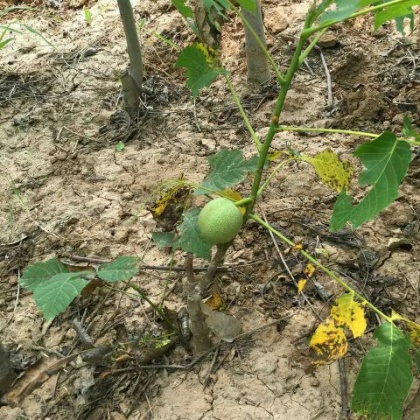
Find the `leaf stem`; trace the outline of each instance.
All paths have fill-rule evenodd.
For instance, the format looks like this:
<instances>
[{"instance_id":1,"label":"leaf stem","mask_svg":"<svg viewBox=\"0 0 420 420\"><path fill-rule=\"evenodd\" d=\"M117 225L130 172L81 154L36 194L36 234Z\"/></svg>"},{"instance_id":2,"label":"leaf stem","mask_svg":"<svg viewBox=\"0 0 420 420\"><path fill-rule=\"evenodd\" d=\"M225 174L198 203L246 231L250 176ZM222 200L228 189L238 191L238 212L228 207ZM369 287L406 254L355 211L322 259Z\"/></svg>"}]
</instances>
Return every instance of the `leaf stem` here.
<instances>
[{"instance_id":1,"label":"leaf stem","mask_svg":"<svg viewBox=\"0 0 420 420\"><path fill-rule=\"evenodd\" d=\"M229 88L235 103L238 107L239 111L244 122L258 151L260 151L262 146L262 144L260 140L256 134L248 118L242 105L235 89L229 77L226 73L225 78L225 79Z\"/></svg>"},{"instance_id":2,"label":"leaf stem","mask_svg":"<svg viewBox=\"0 0 420 420\"><path fill-rule=\"evenodd\" d=\"M358 131L339 129L316 128L302 127L279 126L278 131L301 132L308 132L331 133L335 133L353 135L368 137L375 138L379 136L378 134Z\"/></svg>"},{"instance_id":3,"label":"leaf stem","mask_svg":"<svg viewBox=\"0 0 420 420\"><path fill-rule=\"evenodd\" d=\"M349 130L339 129L316 128L306 127L296 127L284 126L280 126L276 129L279 131L298 132L310 132L329 133L333 133L344 134L374 138L379 137L379 134L372 133L366 132ZM420 146L420 141L417 141L410 138L402 137L397 137L397 141L404 141L414 146Z\"/></svg>"},{"instance_id":4,"label":"leaf stem","mask_svg":"<svg viewBox=\"0 0 420 420\"><path fill-rule=\"evenodd\" d=\"M144 300L160 315L163 320L167 325L170 328L174 331L178 331L178 330L169 319L164 312L164 309L153 303L138 285L128 280L127 284L137 292L141 297Z\"/></svg>"},{"instance_id":5,"label":"leaf stem","mask_svg":"<svg viewBox=\"0 0 420 420\"><path fill-rule=\"evenodd\" d=\"M321 38L329 28L327 28L329 27L325 28L317 34L306 49L304 50L299 59L299 65L301 65L305 60L310 53L315 47Z\"/></svg>"},{"instance_id":6,"label":"leaf stem","mask_svg":"<svg viewBox=\"0 0 420 420\"><path fill-rule=\"evenodd\" d=\"M327 268L314 257L302 249L299 252L308 260L331 278L335 280L338 283L347 291L354 294L355 297L363 304L367 306L375 312L381 317L388 322L392 322L392 319L386 315L381 311L377 308L364 297L356 291L350 286L339 276L335 273ZM269 230L278 237L285 243L292 247L296 247L295 243L283 235L262 219L256 214L251 214L250 217L255 221Z\"/></svg>"},{"instance_id":7,"label":"leaf stem","mask_svg":"<svg viewBox=\"0 0 420 420\"><path fill-rule=\"evenodd\" d=\"M277 165L272 172L267 178L263 184L259 189L257 193L257 196L260 196L271 180L272 178L278 170L279 170L285 165L291 161L296 160L296 158L294 157L285 160Z\"/></svg>"}]
</instances>

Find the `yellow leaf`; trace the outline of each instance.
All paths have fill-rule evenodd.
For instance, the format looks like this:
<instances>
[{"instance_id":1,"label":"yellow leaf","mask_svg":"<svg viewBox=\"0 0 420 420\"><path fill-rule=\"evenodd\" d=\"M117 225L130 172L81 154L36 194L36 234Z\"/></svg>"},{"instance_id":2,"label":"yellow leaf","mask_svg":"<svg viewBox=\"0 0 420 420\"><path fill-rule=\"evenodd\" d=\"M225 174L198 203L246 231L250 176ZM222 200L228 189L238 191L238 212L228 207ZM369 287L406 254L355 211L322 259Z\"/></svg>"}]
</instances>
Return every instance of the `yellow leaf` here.
<instances>
[{"instance_id":1,"label":"yellow leaf","mask_svg":"<svg viewBox=\"0 0 420 420\"><path fill-rule=\"evenodd\" d=\"M350 184L350 179L353 173L353 169L350 162L345 160L341 160L331 149L327 149L321 152L320 152L313 156L301 155L302 160L312 165L320 179L331 188L337 192L341 192L343 188L347 190Z\"/></svg>"},{"instance_id":2,"label":"yellow leaf","mask_svg":"<svg viewBox=\"0 0 420 420\"><path fill-rule=\"evenodd\" d=\"M271 161L275 161L276 160L280 157L285 154L285 152L281 150L279 150L268 154L267 156L267 160Z\"/></svg>"},{"instance_id":3,"label":"yellow leaf","mask_svg":"<svg viewBox=\"0 0 420 420\"><path fill-rule=\"evenodd\" d=\"M346 337L342 328L336 326L333 318L329 317L320 324L311 339L309 345L315 352L319 358L315 363L315 364L319 365L332 362L344 356L347 352L348 344Z\"/></svg>"},{"instance_id":4,"label":"yellow leaf","mask_svg":"<svg viewBox=\"0 0 420 420\"><path fill-rule=\"evenodd\" d=\"M297 250L299 251L303 249L303 245L301 244L295 244L293 248L293 250Z\"/></svg>"},{"instance_id":5,"label":"yellow leaf","mask_svg":"<svg viewBox=\"0 0 420 420\"><path fill-rule=\"evenodd\" d=\"M297 286L298 288L298 293L301 293L303 290L307 282L307 280L305 279L300 279L298 282Z\"/></svg>"},{"instance_id":6,"label":"yellow leaf","mask_svg":"<svg viewBox=\"0 0 420 420\"><path fill-rule=\"evenodd\" d=\"M305 268L304 270L304 274L309 278L311 278L315 272L316 269L315 268L312 264L308 263Z\"/></svg>"},{"instance_id":7,"label":"yellow leaf","mask_svg":"<svg viewBox=\"0 0 420 420\"><path fill-rule=\"evenodd\" d=\"M364 315L364 311L361 305L353 300L354 297L352 293L346 293L339 297L331 309L331 317L335 320L337 327L346 327L350 329L354 337L360 337L366 329L367 325Z\"/></svg>"},{"instance_id":8,"label":"yellow leaf","mask_svg":"<svg viewBox=\"0 0 420 420\"><path fill-rule=\"evenodd\" d=\"M217 310L221 308L223 305L223 300L221 296L218 292L214 292L214 290L211 295L211 296L204 300L204 304L213 310Z\"/></svg>"},{"instance_id":9,"label":"yellow leaf","mask_svg":"<svg viewBox=\"0 0 420 420\"><path fill-rule=\"evenodd\" d=\"M219 195L226 198L230 199L233 201L239 201L243 198L241 195L241 194L234 190L228 188L222 191L218 192ZM238 208L243 216L244 215L246 211L246 208L241 206L238 207Z\"/></svg>"}]
</instances>

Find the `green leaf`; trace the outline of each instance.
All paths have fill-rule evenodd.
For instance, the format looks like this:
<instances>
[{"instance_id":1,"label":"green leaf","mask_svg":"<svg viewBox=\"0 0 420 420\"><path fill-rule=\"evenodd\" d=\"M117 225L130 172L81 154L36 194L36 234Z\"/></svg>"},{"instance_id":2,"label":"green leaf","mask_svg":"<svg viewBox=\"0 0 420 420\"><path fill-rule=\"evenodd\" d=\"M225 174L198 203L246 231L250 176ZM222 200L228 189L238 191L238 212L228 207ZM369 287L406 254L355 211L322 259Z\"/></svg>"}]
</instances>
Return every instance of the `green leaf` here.
<instances>
[{"instance_id":1,"label":"green leaf","mask_svg":"<svg viewBox=\"0 0 420 420\"><path fill-rule=\"evenodd\" d=\"M152 232L152 238L153 240L156 244L159 249L163 249L167 247L171 247L175 245L175 234L172 232Z\"/></svg>"},{"instance_id":2,"label":"green leaf","mask_svg":"<svg viewBox=\"0 0 420 420\"><path fill-rule=\"evenodd\" d=\"M9 42L13 41L13 38L10 38L3 41L0 41L0 49L4 48Z\"/></svg>"},{"instance_id":3,"label":"green leaf","mask_svg":"<svg viewBox=\"0 0 420 420\"><path fill-rule=\"evenodd\" d=\"M58 259L54 258L47 261L35 263L29 266L25 269L22 277L20 278L19 283L20 286L29 290L33 291L38 288L39 285L51 279L55 275L69 272L65 265L61 263ZM72 273L74 277L75 273Z\"/></svg>"},{"instance_id":4,"label":"green leaf","mask_svg":"<svg viewBox=\"0 0 420 420\"><path fill-rule=\"evenodd\" d=\"M115 145L115 150L118 152L122 152L125 148L125 144L121 141L119 142Z\"/></svg>"},{"instance_id":5,"label":"green leaf","mask_svg":"<svg viewBox=\"0 0 420 420\"><path fill-rule=\"evenodd\" d=\"M208 160L211 170L208 176L204 180L200 187L195 192L195 194L207 194L213 191L221 191L238 183L244 180L248 172L254 172L257 168L258 156L254 156L248 160L244 159L241 150L221 150L214 155L209 157Z\"/></svg>"},{"instance_id":6,"label":"green leaf","mask_svg":"<svg viewBox=\"0 0 420 420\"><path fill-rule=\"evenodd\" d=\"M130 279L138 273L140 260L138 257L130 256L123 256L112 262L100 265L96 270L98 277L103 280L109 282L115 282L122 281Z\"/></svg>"},{"instance_id":7,"label":"green leaf","mask_svg":"<svg viewBox=\"0 0 420 420\"><path fill-rule=\"evenodd\" d=\"M256 9L256 1L254 0L236 0L236 4L237 2L241 7L243 9L250 11L255 11Z\"/></svg>"},{"instance_id":8,"label":"green leaf","mask_svg":"<svg viewBox=\"0 0 420 420\"><path fill-rule=\"evenodd\" d=\"M62 313L79 294L82 290L89 282L79 277L83 273L61 273L53 275L49 280L39 284L34 291L34 299L38 307L43 314L45 319L49 320Z\"/></svg>"},{"instance_id":9,"label":"green leaf","mask_svg":"<svg viewBox=\"0 0 420 420\"><path fill-rule=\"evenodd\" d=\"M197 97L199 92L202 88L209 87L219 75L227 74L228 72L222 68L220 66L214 54L213 50L203 44L194 44L183 49L176 63L176 68L186 68L187 72L187 85L191 90L194 97Z\"/></svg>"},{"instance_id":10,"label":"green leaf","mask_svg":"<svg viewBox=\"0 0 420 420\"><path fill-rule=\"evenodd\" d=\"M392 6L386 7L386 1L384 4L384 8L381 10L375 13L375 20L374 25L375 29L379 28L380 26L388 21L395 19L397 23L398 30L403 33L403 24L404 18L410 18L411 22L412 29L414 24L414 17L412 11L411 6L420 4L419 0L407 0L406 2Z\"/></svg>"},{"instance_id":11,"label":"green leaf","mask_svg":"<svg viewBox=\"0 0 420 420\"><path fill-rule=\"evenodd\" d=\"M339 22L346 19L356 12L360 9L373 3L377 2L379 0L355 0L351 1L347 0L336 0L332 3L336 6L332 9L327 10L321 17L320 23L323 23L329 21Z\"/></svg>"},{"instance_id":12,"label":"green leaf","mask_svg":"<svg viewBox=\"0 0 420 420\"><path fill-rule=\"evenodd\" d=\"M418 374L420 374L420 349L415 349L414 352L414 360Z\"/></svg>"},{"instance_id":13,"label":"green leaf","mask_svg":"<svg viewBox=\"0 0 420 420\"><path fill-rule=\"evenodd\" d=\"M198 216L200 212L200 209L195 209L184 213L182 222L179 228L181 232L181 235L177 242L177 246L186 252L190 252L203 259L209 260L211 256L211 251L212 245L205 243L202 239L200 235L198 224Z\"/></svg>"},{"instance_id":14,"label":"green leaf","mask_svg":"<svg viewBox=\"0 0 420 420\"><path fill-rule=\"evenodd\" d=\"M171 0L171 1L173 5L180 13L184 18L189 19L193 19L194 17L194 13L192 9L188 6L186 4L186 0Z\"/></svg>"},{"instance_id":15,"label":"green leaf","mask_svg":"<svg viewBox=\"0 0 420 420\"><path fill-rule=\"evenodd\" d=\"M364 359L353 390L352 410L361 414L367 415L370 420L381 419L400 420L402 416L403 403L407 396L413 379L411 371L411 361L409 350L411 344L408 338L393 323L384 323L377 328L374 335L378 342L378 346L370 350Z\"/></svg>"},{"instance_id":16,"label":"green leaf","mask_svg":"<svg viewBox=\"0 0 420 420\"><path fill-rule=\"evenodd\" d=\"M372 219L397 198L399 186L404 178L411 160L411 154L410 145L404 141L399 141L393 133L386 132L381 135L371 142L365 143L357 148L354 155L358 157L363 165L366 169L359 175L359 185L364 186L371 185L372 187L363 199L356 206L352 206L351 199L344 191L339 194L330 223L330 230L334 231L342 229L348 221L355 228Z\"/></svg>"}]
</instances>

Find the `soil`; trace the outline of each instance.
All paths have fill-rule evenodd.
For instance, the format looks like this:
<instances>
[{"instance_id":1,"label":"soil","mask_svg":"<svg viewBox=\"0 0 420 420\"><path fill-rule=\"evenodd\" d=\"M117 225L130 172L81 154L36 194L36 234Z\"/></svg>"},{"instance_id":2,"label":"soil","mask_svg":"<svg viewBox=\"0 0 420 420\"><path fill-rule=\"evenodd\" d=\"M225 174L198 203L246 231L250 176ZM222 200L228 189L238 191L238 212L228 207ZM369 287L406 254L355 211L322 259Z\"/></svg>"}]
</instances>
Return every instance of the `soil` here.
<instances>
[{"instance_id":1,"label":"soil","mask_svg":"<svg viewBox=\"0 0 420 420\"><path fill-rule=\"evenodd\" d=\"M309 304L300 297L284 267L271 237L254 223L248 223L226 256L230 269L217 277L227 313L241 320L243 332L254 332L219 348L188 370L171 367L188 365L193 356L179 344L145 366L138 363L143 343L157 342L166 331L147 303L120 284L111 290L100 287L76 299L69 309L51 322L45 322L30 294L17 283L27 265L57 256L75 270L80 263L74 256L111 260L124 255L136 255L148 266L183 266L185 254L158 249L150 235L159 228L148 209L160 181L183 177L198 184L208 172L207 157L222 148L242 150L246 158L254 154L253 145L231 97L221 79L192 102L182 71L174 67L179 49L195 41L190 29L168 1L133 1L136 18L143 23L141 30L148 93L142 97L138 125L121 152L114 147L122 137L110 129L111 116L122 108L119 76L127 65L126 47L115 1L69 1L18 1L37 7L32 11L16 11L5 18L23 22L43 35L50 45L28 30L0 51L0 256L0 326L2 344L9 352L13 370L24 377L27 388L8 403L0 404L0 419L204 419L297 419L302 420L347 418L347 402L362 359L373 340L369 334L351 343L348 355L341 361L314 369L308 344L311 334L330 309L324 294L333 302L343 291L322 273L315 273L316 282L305 289ZM328 223L336 196L307 165L298 162L276 173L257 210L296 243L301 243L388 314L392 309L419 323L420 319L420 158L416 155L396 201L376 219L356 231L329 234ZM293 83L281 122L286 125L348 128L380 133L386 130L401 133L404 113L412 119L414 127L420 127L419 15L415 31L404 40L390 23L374 32L370 16L337 26L326 35L319 50L312 52ZM261 137L266 132L277 93L274 79L259 89L247 86L243 30L236 18L223 27L221 54L252 122ZM275 59L283 68L288 63L309 1L263 1L268 44ZM309 135L282 133L276 136L273 147L313 154L328 148L355 162L351 154L364 139L333 134ZM143 270L135 279L151 300L158 303L167 291L166 306L176 312L185 306L182 271ZM119 346L120 354L111 361L94 356L89 362L77 354L85 349L74 322L88 332L96 347ZM405 405L404 420L419 418L420 396L417 380ZM306 262L279 241L278 245L295 277L301 274ZM322 57L332 78L332 100L328 100L327 79ZM83 13L83 5L90 7L93 19L88 26ZM369 333L379 321L368 311ZM247 181L239 189L243 195L250 191ZM195 267L205 266L205 261L195 260Z\"/></svg>"}]
</instances>

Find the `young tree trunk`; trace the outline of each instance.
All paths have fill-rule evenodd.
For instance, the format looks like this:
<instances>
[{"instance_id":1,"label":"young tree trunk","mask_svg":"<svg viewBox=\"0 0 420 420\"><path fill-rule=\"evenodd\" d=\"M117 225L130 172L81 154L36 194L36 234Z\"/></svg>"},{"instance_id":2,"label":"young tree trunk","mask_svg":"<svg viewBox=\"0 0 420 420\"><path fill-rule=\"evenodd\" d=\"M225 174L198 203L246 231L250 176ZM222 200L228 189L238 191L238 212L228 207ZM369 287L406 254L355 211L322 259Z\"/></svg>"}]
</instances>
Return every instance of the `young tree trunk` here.
<instances>
[{"instance_id":1,"label":"young tree trunk","mask_svg":"<svg viewBox=\"0 0 420 420\"><path fill-rule=\"evenodd\" d=\"M254 36L245 25L246 56L247 60L248 78L248 83L256 83L260 84L266 82L270 78L268 60L257 42ZM248 11L242 8L242 13L244 17L248 22L255 32L263 45L266 47L266 42L260 0L253 0L256 6L256 11Z\"/></svg>"},{"instance_id":2,"label":"young tree trunk","mask_svg":"<svg viewBox=\"0 0 420 420\"><path fill-rule=\"evenodd\" d=\"M127 49L130 61L130 67L127 72L123 75L121 79L123 87L123 93L125 106L125 110L132 116L136 115L139 103L139 99L143 80L143 64L140 44L136 29L133 11L129 0L117 0L120 13L121 20L123 24L127 45Z\"/></svg>"}]
</instances>

